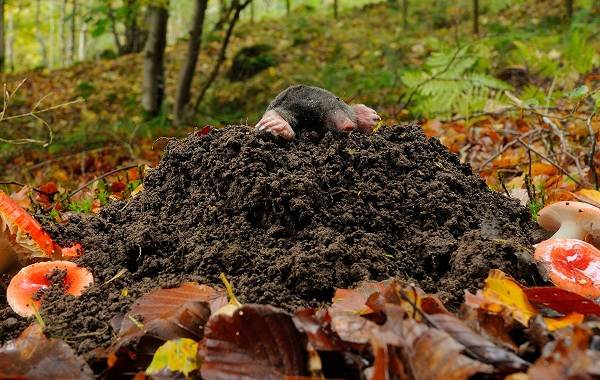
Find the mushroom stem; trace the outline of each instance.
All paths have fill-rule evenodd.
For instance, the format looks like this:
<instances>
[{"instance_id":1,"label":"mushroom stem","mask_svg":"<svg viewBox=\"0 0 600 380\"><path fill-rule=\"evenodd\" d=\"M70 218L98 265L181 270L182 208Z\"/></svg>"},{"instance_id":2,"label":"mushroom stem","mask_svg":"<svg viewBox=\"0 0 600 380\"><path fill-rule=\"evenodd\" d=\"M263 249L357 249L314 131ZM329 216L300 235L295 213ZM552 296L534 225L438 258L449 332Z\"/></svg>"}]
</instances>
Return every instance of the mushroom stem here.
<instances>
[{"instance_id":1,"label":"mushroom stem","mask_svg":"<svg viewBox=\"0 0 600 380\"><path fill-rule=\"evenodd\" d=\"M588 234L586 230L582 229L580 225L581 224L574 220L565 219L562 223L560 227L554 234L550 239L572 239L585 240Z\"/></svg>"}]
</instances>

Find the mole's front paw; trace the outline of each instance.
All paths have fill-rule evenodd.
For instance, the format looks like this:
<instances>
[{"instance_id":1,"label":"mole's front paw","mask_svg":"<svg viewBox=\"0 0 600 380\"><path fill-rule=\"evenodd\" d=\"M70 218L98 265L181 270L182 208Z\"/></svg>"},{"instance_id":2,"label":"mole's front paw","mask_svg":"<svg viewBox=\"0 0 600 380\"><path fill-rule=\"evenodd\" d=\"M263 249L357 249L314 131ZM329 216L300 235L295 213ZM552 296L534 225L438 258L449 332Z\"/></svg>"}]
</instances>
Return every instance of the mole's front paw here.
<instances>
[{"instance_id":1,"label":"mole's front paw","mask_svg":"<svg viewBox=\"0 0 600 380\"><path fill-rule=\"evenodd\" d=\"M281 117L276 111L271 110L266 112L258 123L256 124L255 129L258 131L269 130L273 134L281 137L287 140L291 140L295 137L295 133L288 122Z\"/></svg>"},{"instance_id":2,"label":"mole's front paw","mask_svg":"<svg viewBox=\"0 0 600 380\"><path fill-rule=\"evenodd\" d=\"M353 110L354 110L357 117L357 127L360 131L370 133L377 124L381 119L379 115L376 112L376 111L362 104L357 104L352 106Z\"/></svg>"}]
</instances>

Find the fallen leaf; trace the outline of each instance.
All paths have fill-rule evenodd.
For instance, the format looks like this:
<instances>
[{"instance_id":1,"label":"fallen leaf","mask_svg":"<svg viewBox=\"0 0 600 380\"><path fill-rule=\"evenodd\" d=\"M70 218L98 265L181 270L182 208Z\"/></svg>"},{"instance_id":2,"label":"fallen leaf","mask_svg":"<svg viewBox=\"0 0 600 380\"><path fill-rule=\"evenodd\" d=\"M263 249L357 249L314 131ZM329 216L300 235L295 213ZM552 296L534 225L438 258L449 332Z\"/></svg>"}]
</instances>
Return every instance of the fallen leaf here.
<instances>
[{"instance_id":1,"label":"fallen leaf","mask_svg":"<svg viewBox=\"0 0 600 380\"><path fill-rule=\"evenodd\" d=\"M185 338L179 338L181 339L169 340L157 349L150 365L145 371L146 375L158 375L167 374L170 372L182 373L186 378L192 372L198 369L197 357L198 343L193 340Z\"/></svg>"},{"instance_id":2,"label":"fallen leaf","mask_svg":"<svg viewBox=\"0 0 600 380\"><path fill-rule=\"evenodd\" d=\"M525 289L513 279L499 270L493 269L485 281L485 286L483 290L479 290L476 295L466 292L465 301L470 307L481 308L492 313L500 313L504 310L508 311L512 317L523 325L527 326L531 318L539 314L539 312L529 301L523 289ZM563 317L555 318L543 318L549 330L555 330L575 324L583 322L583 315L576 313L571 313Z\"/></svg>"},{"instance_id":3,"label":"fallen leaf","mask_svg":"<svg viewBox=\"0 0 600 380\"><path fill-rule=\"evenodd\" d=\"M581 189L573 194L577 200L591 204L597 207L600 207L600 191L592 189Z\"/></svg>"},{"instance_id":4,"label":"fallen leaf","mask_svg":"<svg viewBox=\"0 0 600 380\"><path fill-rule=\"evenodd\" d=\"M380 340L376 345L386 344L399 347L402 355L401 360L406 364L408 369L412 374L411 378L422 380L435 380L439 379L452 380L467 379L477 373L493 373L493 367L470 358L462 354L466 347L458 342L445 332L409 318L404 319L405 311L398 305L389 305L386 309L388 320L376 334L374 339Z\"/></svg>"},{"instance_id":5,"label":"fallen leaf","mask_svg":"<svg viewBox=\"0 0 600 380\"><path fill-rule=\"evenodd\" d=\"M321 363L322 374L328 378L338 377L347 378L360 378L362 371L366 368L366 363L361 354L368 349L368 344L361 344L345 341L334 329L332 325L332 318L329 311L323 309L317 310L309 308L296 311L293 320L298 330L305 333L311 346L318 351ZM360 319L365 319L358 316L348 316Z\"/></svg>"},{"instance_id":6,"label":"fallen leaf","mask_svg":"<svg viewBox=\"0 0 600 380\"><path fill-rule=\"evenodd\" d=\"M240 307L231 315L221 314L212 316L205 327L205 336L200 346L199 353L202 361L201 372L202 378L207 380L216 379L250 378L263 379L280 379L284 376L307 376L307 355L305 347L306 337L297 330L292 320L291 315L279 309L270 306L246 304Z\"/></svg>"},{"instance_id":7,"label":"fallen leaf","mask_svg":"<svg viewBox=\"0 0 600 380\"><path fill-rule=\"evenodd\" d=\"M550 309L561 314L566 315L574 312L584 315L593 315L600 316L600 305L594 301L590 299L569 291L556 287L536 287L532 288L522 288L529 301L540 310L546 309Z\"/></svg>"},{"instance_id":8,"label":"fallen leaf","mask_svg":"<svg viewBox=\"0 0 600 380\"><path fill-rule=\"evenodd\" d=\"M93 373L83 358L79 356L64 342L58 339L48 339L43 333L41 327L37 324L33 324L23 331L17 339L8 342L0 348L0 378L7 379L27 379L31 380L64 379L93 379Z\"/></svg>"},{"instance_id":9,"label":"fallen leaf","mask_svg":"<svg viewBox=\"0 0 600 380\"><path fill-rule=\"evenodd\" d=\"M164 289L159 289L144 295L134 302L129 312L123 320L120 330L120 335L122 335L132 328L136 327L131 318L135 319L146 325L154 320L161 319L168 319L179 309L183 306L189 303L202 302L208 304L211 314L227 303L225 292L205 285L200 285L196 283L185 283L176 288Z\"/></svg>"},{"instance_id":10,"label":"fallen leaf","mask_svg":"<svg viewBox=\"0 0 600 380\"><path fill-rule=\"evenodd\" d=\"M364 281L352 289L336 289L332 302L331 309L334 311L349 313L359 315L366 315L374 312L375 311L366 305L368 299L373 293L382 292L386 289L390 281L386 282Z\"/></svg>"},{"instance_id":11,"label":"fallen leaf","mask_svg":"<svg viewBox=\"0 0 600 380\"><path fill-rule=\"evenodd\" d=\"M177 288L157 290L143 296L134 303L131 309L121 320L117 340L111 348L110 352L119 352L121 348L133 346L135 350L135 360L137 368L142 369L146 368L151 361L156 350L167 340L179 338L189 338L198 341L204 336L204 327L212 312L216 310L226 303L225 292L207 286L194 283L186 283Z\"/></svg>"},{"instance_id":12,"label":"fallen leaf","mask_svg":"<svg viewBox=\"0 0 600 380\"><path fill-rule=\"evenodd\" d=\"M590 379L600 377L600 352L589 350L589 344L591 333L587 330L576 326L570 331L564 330L564 335L560 336L558 340L549 343L544 347L543 354L530 368L527 373L530 380L551 380L574 379Z\"/></svg>"},{"instance_id":13,"label":"fallen leaf","mask_svg":"<svg viewBox=\"0 0 600 380\"><path fill-rule=\"evenodd\" d=\"M515 354L503 348L497 346L487 339L468 327L460 320L453 315L445 314L435 314L428 317L436 324L434 325L447 333L460 343L466 347L479 361L493 365L497 371L504 373L509 373L521 371L527 369L530 364Z\"/></svg>"}]
</instances>

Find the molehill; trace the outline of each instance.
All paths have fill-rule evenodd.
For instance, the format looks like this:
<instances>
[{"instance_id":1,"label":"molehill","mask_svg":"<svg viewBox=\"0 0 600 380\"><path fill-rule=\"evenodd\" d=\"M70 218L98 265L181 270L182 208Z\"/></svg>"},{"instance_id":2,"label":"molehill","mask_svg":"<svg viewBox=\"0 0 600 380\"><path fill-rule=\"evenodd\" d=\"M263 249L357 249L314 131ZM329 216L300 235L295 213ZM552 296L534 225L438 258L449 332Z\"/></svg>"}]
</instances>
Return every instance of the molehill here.
<instances>
[{"instance_id":1,"label":"molehill","mask_svg":"<svg viewBox=\"0 0 600 380\"><path fill-rule=\"evenodd\" d=\"M97 216L78 216L65 225L45 224L59 243L81 242L87 252L78 262L92 271L97 284L80 298L63 297L51 292L47 295L41 312L51 335L64 338L81 354L108 344L113 336L109 321L116 313L125 312L135 299L152 288L178 285L183 279L218 285L221 271L232 281L241 302L265 303L289 309L330 302L336 287L350 287L364 279L382 280L393 276L413 281L427 291L436 292L451 306L459 305L465 290L480 286L491 268L499 268L525 283L531 283L537 276L528 251L535 230L527 209L502 194L491 192L483 182L434 138L427 138L417 125L383 128L373 135L304 131L289 143L265 133L256 135L249 127L233 126L169 143L161 163L145 178L144 191L132 199L107 205ZM29 322L18 320L0 297L0 341L17 335ZM104 284L125 268L125 274Z\"/></svg>"}]
</instances>

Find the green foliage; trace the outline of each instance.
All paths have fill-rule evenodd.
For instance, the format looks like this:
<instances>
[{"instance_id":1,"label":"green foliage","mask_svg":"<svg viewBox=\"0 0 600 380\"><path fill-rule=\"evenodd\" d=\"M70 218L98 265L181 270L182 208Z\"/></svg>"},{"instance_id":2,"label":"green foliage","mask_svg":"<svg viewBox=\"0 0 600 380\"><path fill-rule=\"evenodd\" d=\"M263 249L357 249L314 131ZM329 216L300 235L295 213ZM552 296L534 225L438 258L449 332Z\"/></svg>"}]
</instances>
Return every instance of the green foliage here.
<instances>
[{"instance_id":1,"label":"green foliage","mask_svg":"<svg viewBox=\"0 0 600 380\"><path fill-rule=\"evenodd\" d=\"M478 62L481 58L477 50L469 47L465 47L452 51L436 51L425 62L424 69L404 72L400 80L407 86L415 104L411 109L417 115L446 117L456 113L469 117L472 113L483 110L488 101L500 102L504 99L501 91L511 89L511 86L486 73L475 71Z\"/></svg>"},{"instance_id":2,"label":"green foliage","mask_svg":"<svg viewBox=\"0 0 600 380\"><path fill-rule=\"evenodd\" d=\"M79 199L81 200L74 201L68 204L68 209L71 211L78 213L82 213L86 214L91 213L93 205L93 199Z\"/></svg>"},{"instance_id":3,"label":"green foliage","mask_svg":"<svg viewBox=\"0 0 600 380\"><path fill-rule=\"evenodd\" d=\"M232 65L229 71L229 78L233 81L238 81L247 79L270 67L275 66L276 62L275 58L271 52L273 50L273 46L266 44L258 44L251 46L245 47L239 50L235 55L233 59Z\"/></svg>"},{"instance_id":4,"label":"green foliage","mask_svg":"<svg viewBox=\"0 0 600 380\"><path fill-rule=\"evenodd\" d=\"M589 33L581 29L575 29L570 32L567 37L565 47L565 56L570 64L581 74L586 74L592 69L593 65L594 56L598 54L596 52L588 43Z\"/></svg>"}]
</instances>

